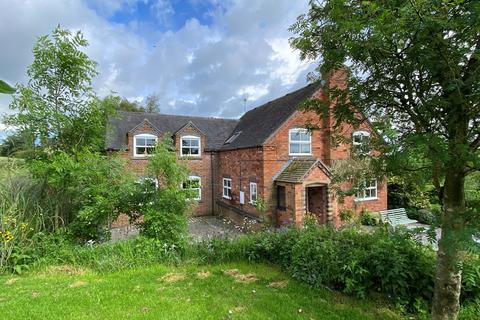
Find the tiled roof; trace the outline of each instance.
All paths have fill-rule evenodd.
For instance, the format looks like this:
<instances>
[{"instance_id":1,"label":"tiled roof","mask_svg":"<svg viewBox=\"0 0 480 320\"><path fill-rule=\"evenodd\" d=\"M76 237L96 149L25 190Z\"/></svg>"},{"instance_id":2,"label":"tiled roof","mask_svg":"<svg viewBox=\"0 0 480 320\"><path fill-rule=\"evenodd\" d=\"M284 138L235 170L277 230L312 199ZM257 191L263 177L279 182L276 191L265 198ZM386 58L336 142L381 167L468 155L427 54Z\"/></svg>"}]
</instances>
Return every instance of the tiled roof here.
<instances>
[{"instance_id":1,"label":"tiled roof","mask_svg":"<svg viewBox=\"0 0 480 320\"><path fill-rule=\"evenodd\" d=\"M198 117L174 115L169 115L152 113L132 112L126 112L120 111L117 116L109 118L109 122L107 127L106 142L106 149L115 150L127 149L127 133L146 119L156 128L161 132L167 132L174 133L190 122L194 124L199 130L205 134L206 140L206 150L216 150L220 148L224 142L231 134L238 121L234 119L226 119L203 117Z\"/></svg>"},{"instance_id":2,"label":"tiled roof","mask_svg":"<svg viewBox=\"0 0 480 320\"><path fill-rule=\"evenodd\" d=\"M309 158L307 159L292 159L281 171L274 180L276 181L294 183L299 183L303 181L310 171L314 166L319 166L327 175L331 175L329 169L319 159Z\"/></svg>"},{"instance_id":3,"label":"tiled roof","mask_svg":"<svg viewBox=\"0 0 480 320\"><path fill-rule=\"evenodd\" d=\"M117 116L109 118L106 137L106 149L119 150L127 148L127 133L146 119L159 131L174 133L190 122L206 135L206 150L228 150L260 146L296 111L302 102L311 97L320 87L320 83L313 83L277 99L249 111L242 116L240 120L202 117L197 117L136 112L119 112Z\"/></svg>"},{"instance_id":4,"label":"tiled roof","mask_svg":"<svg viewBox=\"0 0 480 320\"><path fill-rule=\"evenodd\" d=\"M268 139L270 135L284 123L298 108L300 104L312 96L320 87L320 83L313 83L270 102L249 111L243 115L231 134L240 133L231 143L225 143L220 150L228 150L260 146Z\"/></svg>"}]
</instances>

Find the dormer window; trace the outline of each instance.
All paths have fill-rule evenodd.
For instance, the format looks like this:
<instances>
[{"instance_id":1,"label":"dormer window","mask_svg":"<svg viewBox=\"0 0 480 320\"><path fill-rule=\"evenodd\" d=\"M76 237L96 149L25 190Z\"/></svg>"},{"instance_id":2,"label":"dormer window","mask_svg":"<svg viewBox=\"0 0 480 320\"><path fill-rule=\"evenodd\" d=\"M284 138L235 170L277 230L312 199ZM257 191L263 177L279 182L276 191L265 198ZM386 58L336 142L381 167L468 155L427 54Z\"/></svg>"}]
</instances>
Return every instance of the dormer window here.
<instances>
[{"instance_id":1,"label":"dormer window","mask_svg":"<svg viewBox=\"0 0 480 320\"><path fill-rule=\"evenodd\" d=\"M199 157L200 155L200 146L201 148L200 138L195 136L182 136L180 140L181 147L180 152L181 152L181 156L194 157Z\"/></svg>"},{"instance_id":2,"label":"dormer window","mask_svg":"<svg viewBox=\"0 0 480 320\"><path fill-rule=\"evenodd\" d=\"M134 136L134 156L137 157L145 157L153 154L157 143L157 138L155 135L149 134L139 134Z\"/></svg>"},{"instance_id":3,"label":"dormer window","mask_svg":"<svg viewBox=\"0 0 480 320\"><path fill-rule=\"evenodd\" d=\"M311 155L311 133L306 129L300 128L297 128L289 130L289 155Z\"/></svg>"},{"instance_id":4,"label":"dormer window","mask_svg":"<svg viewBox=\"0 0 480 320\"><path fill-rule=\"evenodd\" d=\"M352 138L353 150L358 154L368 154L370 151L369 145L370 139L370 133L366 131L356 131L352 133Z\"/></svg>"}]
</instances>

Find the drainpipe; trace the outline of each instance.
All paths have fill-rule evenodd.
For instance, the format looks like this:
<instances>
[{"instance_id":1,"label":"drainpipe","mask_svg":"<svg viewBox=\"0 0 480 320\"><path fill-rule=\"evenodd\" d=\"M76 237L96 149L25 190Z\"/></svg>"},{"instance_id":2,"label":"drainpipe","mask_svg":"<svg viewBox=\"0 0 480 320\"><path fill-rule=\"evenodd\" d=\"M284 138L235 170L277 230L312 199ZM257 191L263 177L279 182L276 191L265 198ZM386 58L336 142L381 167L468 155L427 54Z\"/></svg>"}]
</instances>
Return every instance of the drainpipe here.
<instances>
[{"instance_id":1,"label":"drainpipe","mask_svg":"<svg viewBox=\"0 0 480 320\"><path fill-rule=\"evenodd\" d=\"M215 197L214 182L217 177L216 176L215 171L214 173L213 159L215 152L212 151L210 154L210 159L211 177L211 201L212 205L211 209L212 211L212 215L215 215Z\"/></svg>"}]
</instances>

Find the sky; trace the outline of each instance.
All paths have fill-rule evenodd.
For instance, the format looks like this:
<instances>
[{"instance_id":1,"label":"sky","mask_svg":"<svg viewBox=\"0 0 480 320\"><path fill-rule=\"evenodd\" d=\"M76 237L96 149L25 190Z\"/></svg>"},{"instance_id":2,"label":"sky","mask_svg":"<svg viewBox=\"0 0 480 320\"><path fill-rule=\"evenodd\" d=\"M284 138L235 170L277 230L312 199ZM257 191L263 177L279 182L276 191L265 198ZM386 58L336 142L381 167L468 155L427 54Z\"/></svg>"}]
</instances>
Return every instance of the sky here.
<instances>
[{"instance_id":1,"label":"sky","mask_svg":"<svg viewBox=\"0 0 480 320\"><path fill-rule=\"evenodd\" d=\"M82 31L90 45L84 50L98 65L99 76L94 80L94 90L101 97L112 93L133 100L140 101L150 94L158 94L162 113L232 118L240 117L244 113L245 105L248 110L303 86L307 85L307 75L315 66L315 62L299 60L299 53L290 47L288 40L292 35L287 29L299 15L307 11L307 0L98 0L0 0L0 78L12 84L27 82L26 70L33 60L32 48L38 36L50 33L58 24L69 29ZM0 114L12 112L8 107L11 97L0 95Z\"/></svg>"}]
</instances>

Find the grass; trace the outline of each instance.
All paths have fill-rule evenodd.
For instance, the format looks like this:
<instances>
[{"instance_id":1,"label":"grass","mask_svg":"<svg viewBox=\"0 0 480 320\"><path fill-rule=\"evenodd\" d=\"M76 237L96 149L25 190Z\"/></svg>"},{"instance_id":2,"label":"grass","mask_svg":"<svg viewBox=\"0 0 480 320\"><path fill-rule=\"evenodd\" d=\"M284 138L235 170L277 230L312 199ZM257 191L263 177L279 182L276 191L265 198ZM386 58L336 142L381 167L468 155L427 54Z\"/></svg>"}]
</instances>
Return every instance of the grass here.
<instances>
[{"instance_id":1,"label":"grass","mask_svg":"<svg viewBox=\"0 0 480 320\"><path fill-rule=\"evenodd\" d=\"M23 276L0 276L0 309L1 319L199 319L376 319L400 319L401 317L384 305L365 300L358 300L324 290L315 290L293 280L276 268L265 264L237 263L201 266L189 265L179 267L160 265L109 273L98 273L79 268L67 267L51 267L45 271Z\"/></svg>"}]
</instances>

